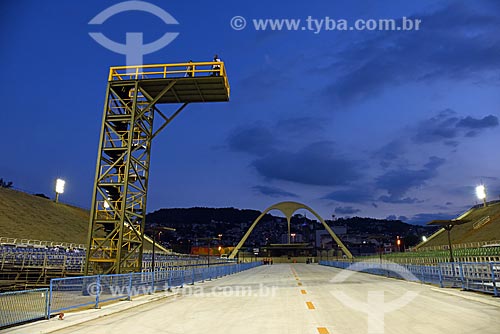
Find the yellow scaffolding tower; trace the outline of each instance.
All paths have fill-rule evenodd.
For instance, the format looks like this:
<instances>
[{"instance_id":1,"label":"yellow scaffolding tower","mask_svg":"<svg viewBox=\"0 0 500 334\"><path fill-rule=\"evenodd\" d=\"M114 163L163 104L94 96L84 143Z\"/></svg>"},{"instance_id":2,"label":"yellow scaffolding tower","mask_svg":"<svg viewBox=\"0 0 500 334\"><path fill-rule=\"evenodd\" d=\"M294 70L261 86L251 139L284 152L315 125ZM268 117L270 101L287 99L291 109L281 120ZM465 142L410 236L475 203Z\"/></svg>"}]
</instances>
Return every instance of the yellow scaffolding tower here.
<instances>
[{"instance_id":1,"label":"yellow scaffolding tower","mask_svg":"<svg viewBox=\"0 0 500 334\"><path fill-rule=\"evenodd\" d=\"M86 274L100 274L133 272L141 270L146 213L146 205L150 162L151 142L189 103L229 101L230 89L223 62L191 62L187 63L110 67L93 191L85 270ZM157 107L161 104L177 105L169 117ZM159 117L162 123L153 128L153 119Z\"/></svg>"}]
</instances>

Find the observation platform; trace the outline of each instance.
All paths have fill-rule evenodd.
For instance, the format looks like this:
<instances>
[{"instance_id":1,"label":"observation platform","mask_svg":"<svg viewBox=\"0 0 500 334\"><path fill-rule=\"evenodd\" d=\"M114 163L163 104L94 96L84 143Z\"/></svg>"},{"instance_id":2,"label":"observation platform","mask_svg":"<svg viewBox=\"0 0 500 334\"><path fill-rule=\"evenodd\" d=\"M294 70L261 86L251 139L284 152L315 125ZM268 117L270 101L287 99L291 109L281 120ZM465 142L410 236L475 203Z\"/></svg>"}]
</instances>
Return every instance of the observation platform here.
<instances>
[{"instance_id":1,"label":"observation platform","mask_svg":"<svg viewBox=\"0 0 500 334\"><path fill-rule=\"evenodd\" d=\"M111 67L108 80L113 85L127 84L130 85L131 82L140 81L140 87L153 99L159 95L165 88L171 85L171 87L156 103L182 103L205 102L225 102L229 101L230 93L230 88L224 64L223 62L192 62L190 63L160 64L153 65L123 66Z\"/></svg>"}]
</instances>

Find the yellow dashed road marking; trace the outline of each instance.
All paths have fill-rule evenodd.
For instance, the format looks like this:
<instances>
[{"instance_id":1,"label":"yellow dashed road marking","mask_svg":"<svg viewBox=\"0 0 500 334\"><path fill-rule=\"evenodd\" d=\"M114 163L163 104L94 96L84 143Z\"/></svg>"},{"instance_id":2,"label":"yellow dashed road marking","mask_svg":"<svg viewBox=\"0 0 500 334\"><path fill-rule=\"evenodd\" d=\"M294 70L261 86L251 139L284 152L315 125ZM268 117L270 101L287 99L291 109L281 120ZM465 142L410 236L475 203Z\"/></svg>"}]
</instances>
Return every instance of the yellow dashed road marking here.
<instances>
[{"instance_id":1,"label":"yellow dashed road marking","mask_svg":"<svg viewBox=\"0 0 500 334\"><path fill-rule=\"evenodd\" d=\"M327 328L323 327L318 327L317 330L319 334L329 334L329 330L328 332Z\"/></svg>"},{"instance_id":2,"label":"yellow dashed road marking","mask_svg":"<svg viewBox=\"0 0 500 334\"><path fill-rule=\"evenodd\" d=\"M307 294L306 290L301 290L301 294Z\"/></svg>"},{"instance_id":3,"label":"yellow dashed road marking","mask_svg":"<svg viewBox=\"0 0 500 334\"><path fill-rule=\"evenodd\" d=\"M306 302L308 309L312 310L316 308L315 307L312 302Z\"/></svg>"}]
</instances>

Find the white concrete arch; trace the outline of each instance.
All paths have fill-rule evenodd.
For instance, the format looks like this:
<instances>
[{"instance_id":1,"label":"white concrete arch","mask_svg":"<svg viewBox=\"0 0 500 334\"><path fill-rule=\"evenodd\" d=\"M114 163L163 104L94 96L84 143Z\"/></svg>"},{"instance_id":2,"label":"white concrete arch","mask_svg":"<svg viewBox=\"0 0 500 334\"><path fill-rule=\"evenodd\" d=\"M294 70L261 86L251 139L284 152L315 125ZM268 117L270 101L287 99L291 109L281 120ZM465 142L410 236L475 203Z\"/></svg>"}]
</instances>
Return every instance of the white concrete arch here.
<instances>
[{"instance_id":1,"label":"white concrete arch","mask_svg":"<svg viewBox=\"0 0 500 334\"><path fill-rule=\"evenodd\" d=\"M286 217L288 225L288 243L290 243L290 223L292 215L299 209L303 209L307 210L313 214L322 224L335 241L341 248L342 250L348 258L353 258L352 254L342 242L336 235L333 231L325 222L320 215L316 213L313 209L304 204L290 201L283 202L277 203L269 207L260 214L253 223L228 258L232 259L234 258L255 227L260 221L269 211L274 210L278 210L282 212Z\"/></svg>"}]
</instances>

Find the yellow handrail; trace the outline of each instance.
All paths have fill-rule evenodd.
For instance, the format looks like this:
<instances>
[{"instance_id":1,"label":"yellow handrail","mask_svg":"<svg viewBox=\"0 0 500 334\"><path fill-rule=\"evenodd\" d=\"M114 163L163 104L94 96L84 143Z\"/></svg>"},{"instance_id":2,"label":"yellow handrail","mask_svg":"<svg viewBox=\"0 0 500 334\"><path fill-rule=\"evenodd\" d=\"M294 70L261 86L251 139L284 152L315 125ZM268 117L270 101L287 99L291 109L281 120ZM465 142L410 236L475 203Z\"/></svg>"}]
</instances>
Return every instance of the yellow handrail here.
<instances>
[{"instance_id":1,"label":"yellow handrail","mask_svg":"<svg viewBox=\"0 0 500 334\"><path fill-rule=\"evenodd\" d=\"M110 68L109 81L124 80L128 79L133 80L142 79L142 75L153 75L153 78L167 78L169 74L185 74L188 72L195 74L204 74L218 72L220 76L225 76L224 63L222 62L192 62L190 63L162 64L139 65L135 66L116 66ZM219 66L219 69L214 69L214 66ZM193 67L189 71L188 67ZM155 70L149 70L151 69L157 69Z\"/></svg>"},{"instance_id":2,"label":"yellow handrail","mask_svg":"<svg viewBox=\"0 0 500 334\"><path fill-rule=\"evenodd\" d=\"M172 78L210 76L216 74L224 79L224 84L229 96L230 88L225 67L223 62L189 62L185 63L165 64L156 64L129 66L115 66L110 68L108 81L132 80L145 79Z\"/></svg>"}]
</instances>

